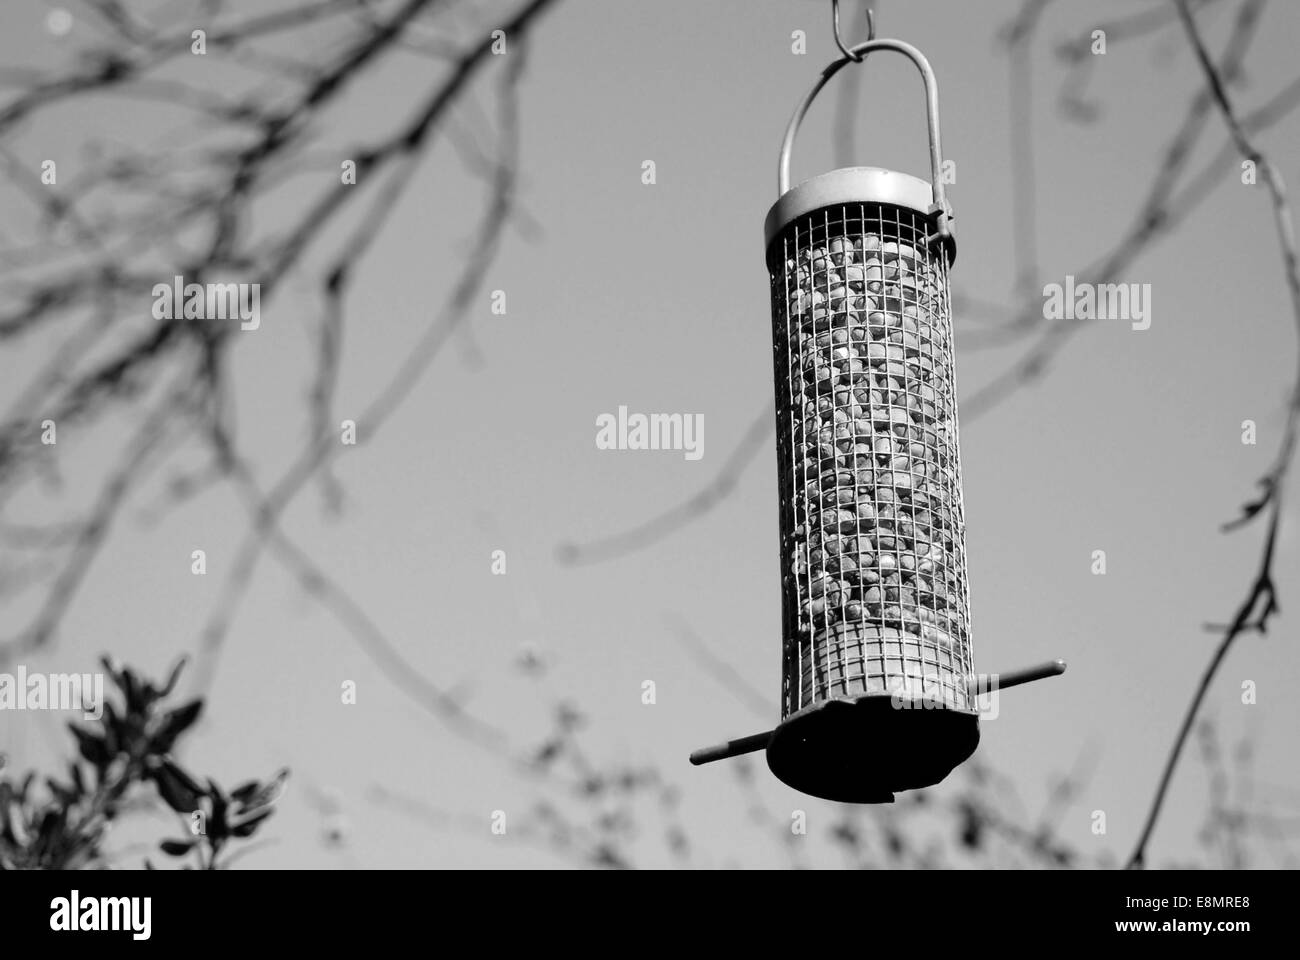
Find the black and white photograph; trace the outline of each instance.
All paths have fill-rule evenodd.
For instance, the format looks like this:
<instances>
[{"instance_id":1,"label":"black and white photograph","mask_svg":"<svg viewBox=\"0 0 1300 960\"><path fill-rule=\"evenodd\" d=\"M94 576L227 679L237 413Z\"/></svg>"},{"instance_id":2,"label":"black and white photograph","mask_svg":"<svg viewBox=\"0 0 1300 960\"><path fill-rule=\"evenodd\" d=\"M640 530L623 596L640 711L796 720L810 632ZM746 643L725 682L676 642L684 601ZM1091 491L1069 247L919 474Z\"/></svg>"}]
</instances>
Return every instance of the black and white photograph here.
<instances>
[{"instance_id":1,"label":"black and white photograph","mask_svg":"<svg viewBox=\"0 0 1300 960\"><path fill-rule=\"evenodd\" d=\"M656 874L683 873L681 930L754 926L760 898L815 908L894 891L860 916L901 930L936 924L935 890L967 903L990 942L1032 936L1051 896L1062 911L1042 935L1234 948L1268 928L1253 880L1300 866L1300 456L1299 3L1264 0L0 0L0 883L16 894L0 925L54 946L194 942L192 900L274 891L281 913L231 914L211 936L278 943L286 904L330 890L365 923L373 900L447 888L446 912L486 874L562 898L659 896Z\"/></svg>"}]
</instances>

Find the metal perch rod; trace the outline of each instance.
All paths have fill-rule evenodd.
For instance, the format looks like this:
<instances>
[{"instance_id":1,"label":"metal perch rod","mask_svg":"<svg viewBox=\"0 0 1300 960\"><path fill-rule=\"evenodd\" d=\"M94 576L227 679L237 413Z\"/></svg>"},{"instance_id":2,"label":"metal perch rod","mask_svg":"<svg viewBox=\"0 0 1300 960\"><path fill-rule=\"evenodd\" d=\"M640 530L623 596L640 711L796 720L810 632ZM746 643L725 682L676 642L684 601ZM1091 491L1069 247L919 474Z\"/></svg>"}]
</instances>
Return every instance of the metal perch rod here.
<instances>
[{"instance_id":1,"label":"metal perch rod","mask_svg":"<svg viewBox=\"0 0 1300 960\"><path fill-rule=\"evenodd\" d=\"M1002 689L1062 674L1066 669L1066 663L1061 658L1035 666L1004 674L993 674L986 677L974 677L968 680L968 689L972 697L989 693ZM765 749L769 743L773 730L696 750L690 754L690 762L694 765L700 765Z\"/></svg>"}]
</instances>

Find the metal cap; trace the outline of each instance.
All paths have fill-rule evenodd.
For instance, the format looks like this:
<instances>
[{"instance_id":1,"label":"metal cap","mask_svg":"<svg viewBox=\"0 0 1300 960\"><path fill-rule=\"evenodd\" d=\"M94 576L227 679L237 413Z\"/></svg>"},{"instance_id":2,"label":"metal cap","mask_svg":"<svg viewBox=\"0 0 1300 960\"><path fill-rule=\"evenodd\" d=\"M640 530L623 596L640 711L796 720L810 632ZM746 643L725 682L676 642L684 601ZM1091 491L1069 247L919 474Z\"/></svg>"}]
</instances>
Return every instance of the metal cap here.
<instances>
[{"instance_id":1,"label":"metal cap","mask_svg":"<svg viewBox=\"0 0 1300 960\"><path fill-rule=\"evenodd\" d=\"M805 180L779 197L767 214L764 226L766 248L794 220L820 209L858 203L877 203L911 210L928 217L935 213L932 184L914 176L878 167L849 167L834 170ZM955 243L950 235L945 243L950 266L955 256Z\"/></svg>"}]
</instances>

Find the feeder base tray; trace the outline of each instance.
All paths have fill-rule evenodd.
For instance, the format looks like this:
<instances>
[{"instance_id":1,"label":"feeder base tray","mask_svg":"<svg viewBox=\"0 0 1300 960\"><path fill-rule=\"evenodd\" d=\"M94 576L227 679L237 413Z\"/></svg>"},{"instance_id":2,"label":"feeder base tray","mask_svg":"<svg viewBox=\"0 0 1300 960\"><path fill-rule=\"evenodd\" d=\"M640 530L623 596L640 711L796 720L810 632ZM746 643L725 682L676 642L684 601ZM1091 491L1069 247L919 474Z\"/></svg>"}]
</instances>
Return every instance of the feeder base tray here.
<instances>
[{"instance_id":1,"label":"feeder base tray","mask_svg":"<svg viewBox=\"0 0 1300 960\"><path fill-rule=\"evenodd\" d=\"M901 709L890 695L868 694L852 698L824 700L791 715L774 730L766 751L768 766L777 778L800 792L832 801L856 803L893 803L895 792L934 785L944 779L951 770L971 756L979 742L978 715L916 702Z\"/></svg>"}]
</instances>

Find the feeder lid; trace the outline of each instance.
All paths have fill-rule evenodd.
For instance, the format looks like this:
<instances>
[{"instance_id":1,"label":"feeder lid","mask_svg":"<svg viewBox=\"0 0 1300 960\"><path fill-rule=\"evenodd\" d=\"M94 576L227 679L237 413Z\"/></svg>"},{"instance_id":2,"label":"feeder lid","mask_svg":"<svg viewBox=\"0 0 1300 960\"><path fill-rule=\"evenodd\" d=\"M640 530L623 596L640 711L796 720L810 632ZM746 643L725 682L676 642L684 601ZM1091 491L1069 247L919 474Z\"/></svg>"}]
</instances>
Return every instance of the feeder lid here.
<instances>
[{"instance_id":1,"label":"feeder lid","mask_svg":"<svg viewBox=\"0 0 1300 960\"><path fill-rule=\"evenodd\" d=\"M880 203L913 210L923 215L931 216L933 204L933 189L930 183L911 175L876 167L849 167L830 171L803 181L780 196L770 209L765 220L765 245L770 246L778 234L790 223L800 217L824 208L856 203ZM955 255L955 244L950 236L946 244L950 265Z\"/></svg>"}]
</instances>

